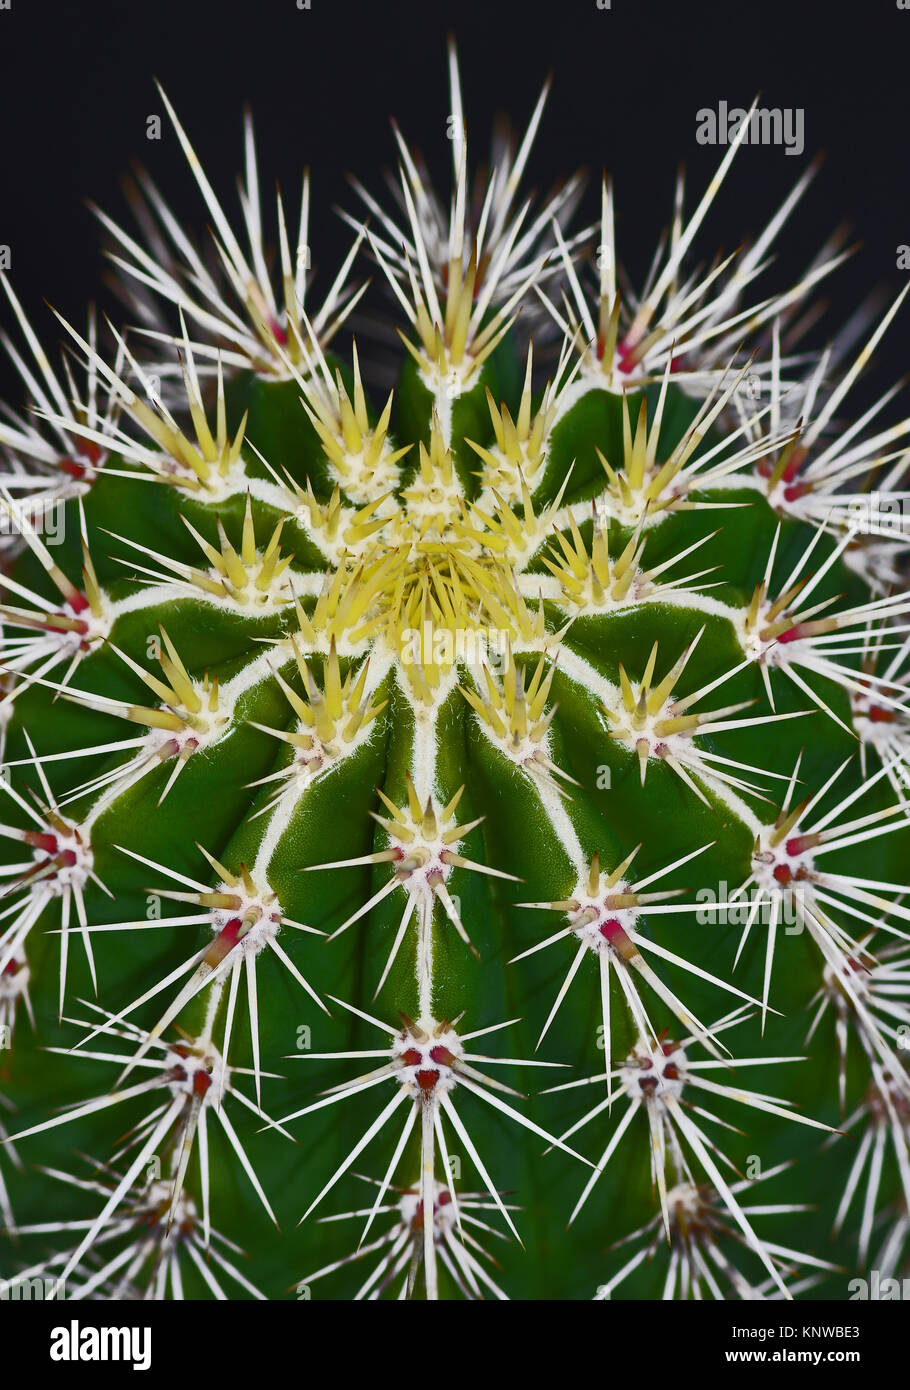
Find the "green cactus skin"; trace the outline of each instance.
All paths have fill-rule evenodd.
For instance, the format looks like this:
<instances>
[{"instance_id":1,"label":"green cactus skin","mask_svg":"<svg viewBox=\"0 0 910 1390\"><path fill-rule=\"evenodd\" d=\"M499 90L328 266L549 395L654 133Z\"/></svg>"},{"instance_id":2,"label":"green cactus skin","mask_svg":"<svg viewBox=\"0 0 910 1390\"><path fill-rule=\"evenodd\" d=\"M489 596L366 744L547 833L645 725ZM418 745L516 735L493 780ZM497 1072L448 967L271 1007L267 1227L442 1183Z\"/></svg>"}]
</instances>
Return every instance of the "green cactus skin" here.
<instances>
[{"instance_id":1,"label":"green cactus skin","mask_svg":"<svg viewBox=\"0 0 910 1390\"><path fill-rule=\"evenodd\" d=\"M908 1033L908 703L903 531L860 522L867 484L898 504L909 423L848 430L842 418L852 365L792 359L790 330L828 261L791 290L749 301L747 285L809 177L737 264L690 281L683 262L717 188L676 229L641 300L619 302L610 186L593 237L568 234L574 185L526 216L515 193L544 98L515 156L502 155L481 231L467 217L466 143L455 138L452 217L406 155L401 224L375 204L319 313L307 303L306 211L295 246L279 203L277 296L266 269L256 170L247 153L245 251L167 104L200 186L220 255L218 272L172 235L156 194L148 196L163 230L154 254L109 222L139 301L162 329L152 352L118 333L108 354L67 324L88 383L68 390L45 360L5 275L3 286L37 366L25 375L36 414L2 425L4 514L11 523L3 584L4 878L0 971L4 1145L0 1154L3 1277L63 1276L66 1297L507 1298L845 1296L847 1271L898 1270L906 1258L910 1084L902 1050ZM404 344L395 393L367 402L369 344L341 327L360 297L347 279L369 254L386 274ZM67 522L59 546L42 541L53 513ZM452 111L462 110L454 56Z\"/></svg>"}]
</instances>

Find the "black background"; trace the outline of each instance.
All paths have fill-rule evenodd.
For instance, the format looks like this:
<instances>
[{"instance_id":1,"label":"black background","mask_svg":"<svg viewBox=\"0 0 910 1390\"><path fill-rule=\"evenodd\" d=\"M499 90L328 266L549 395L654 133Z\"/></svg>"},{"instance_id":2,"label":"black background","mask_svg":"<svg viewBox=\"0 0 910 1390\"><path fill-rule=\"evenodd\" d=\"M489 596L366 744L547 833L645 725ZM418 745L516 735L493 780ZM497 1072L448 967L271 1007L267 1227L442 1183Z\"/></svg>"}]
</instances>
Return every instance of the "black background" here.
<instances>
[{"instance_id":1,"label":"black background","mask_svg":"<svg viewBox=\"0 0 910 1390\"><path fill-rule=\"evenodd\" d=\"M492 117L501 110L523 124L549 71L555 81L529 178L541 192L580 165L592 173L585 210L596 216L598 174L604 165L615 177L620 255L639 284L670 210L677 163L688 166L690 208L722 152L696 145L696 111L720 100L744 106L760 91L763 106L804 107L806 150L797 158L779 148L744 147L701 236L702 254L732 249L760 228L815 152L826 151L827 161L786 234L773 284L800 271L836 224L848 222L862 249L830 284L829 332L874 288L893 295L909 273L896 269L896 248L910 239L910 184L908 180L910 15L893 1L747 0L615 0L606 12L592 0L439 4L426 0L311 0L312 9L298 11L297 0L249 0L240 6L199 0L13 0L0 14L0 243L11 247L13 282L48 344L60 338L42 296L81 323L90 297L122 313L103 288L100 231L83 199L90 197L119 218L127 213L118 179L137 155L148 166L188 225L202 233L207 219L168 126L157 144L145 138L147 115L164 111L151 77L162 80L232 216L239 215L233 186L241 159L241 110L247 99L255 109L263 184L279 178L289 204L296 204L302 165L312 167L314 210L310 242L321 285L326 286L350 240L332 206L357 207L345 175L354 170L375 193L396 157L388 118L394 114L442 180L448 179L446 33L457 36L473 162L486 156ZM890 332L872 383L882 389L905 368L908 310ZM7 363L1 363L0 388L14 402L20 394ZM9 309L0 305L0 323L9 326Z\"/></svg>"}]
</instances>

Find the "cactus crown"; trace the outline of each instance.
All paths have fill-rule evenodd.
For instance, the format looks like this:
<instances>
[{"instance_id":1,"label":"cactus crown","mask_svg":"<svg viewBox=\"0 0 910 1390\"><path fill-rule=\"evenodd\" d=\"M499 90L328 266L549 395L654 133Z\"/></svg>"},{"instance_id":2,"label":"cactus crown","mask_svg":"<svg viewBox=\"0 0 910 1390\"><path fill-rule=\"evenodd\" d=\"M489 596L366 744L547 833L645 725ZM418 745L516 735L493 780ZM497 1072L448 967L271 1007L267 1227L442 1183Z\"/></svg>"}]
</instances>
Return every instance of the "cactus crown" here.
<instances>
[{"instance_id":1,"label":"cactus crown","mask_svg":"<svg viewBox=\"0 0 910 1390\"><path fill-rule=\"evenodd\" d=\"M5 1269L62 1279L68 1297L457 1297L793 1297L877 1249L890 1269L903 1260L910 1186L906 908L910 721L902 486L910 419L883 428L876 407L847 423L848 392L896 312L818 356L801 343L807 299L841 257L826 254L784 291L752 287L813 174L810 169L752 247L705 270L692 257L746 124L691 213L680 182L672 226L639 293L619 275L610 182L595 226L574 231L578 181L538 203L520 191L546 88L520 142L495 148L490 179L471 187L457 65L451 54L452 193L440 197L402 136L396 208L356 184L367 215L345 214L354 241L319 300L308 251L309 182L298 215L262 204L252 122L246 121L240 220L224 209L166 95L161 95L200 190L213 240L197 246L149 179L140 180L137 235L101 214L141 332L70 326L63 368L51 366L5 274L17 337L6 340L31 406L0 424L5 541L2 586L3 873L8 883L0 928L0 1035L4 1039L0 1187ZM365 259L379 268L403 349L395 370L357 324ZM767 1179L771 1206L746 1194Z\"/></svg>"}]
</instances>

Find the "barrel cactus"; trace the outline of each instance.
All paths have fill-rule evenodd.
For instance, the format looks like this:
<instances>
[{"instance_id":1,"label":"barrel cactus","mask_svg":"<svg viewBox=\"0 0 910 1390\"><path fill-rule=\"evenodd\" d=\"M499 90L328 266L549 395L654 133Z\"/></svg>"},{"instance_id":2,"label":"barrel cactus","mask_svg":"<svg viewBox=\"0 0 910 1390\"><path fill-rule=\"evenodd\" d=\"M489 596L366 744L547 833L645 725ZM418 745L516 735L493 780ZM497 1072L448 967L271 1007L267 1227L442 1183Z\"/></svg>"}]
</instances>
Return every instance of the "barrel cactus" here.
<instances>
[{"instance_id":1,"label":"barrel cactus","mask_svg":"<svg viewBox=\"0 0 910 1390\"><path fill-rule=\"evenodd\" d=\"M910 1166L908 819L910 704L903 476L910 420L885 423L894 391L851 417L849 392L899 307L816 353L805 338L815 286L841 259L831 246L792 287L755 287L814 170L738 256L699 265L702 234L746 124L691 212L680 181L672 222L641 291L618 271L612 185L604 181L596 224L576 228L580 186L571 181L541 203L521 191L546 92L520 141L495 144L488 179L471 180L456 61L450 58L452 189L442 197L402 136L394 206L366 182L334 280L310 269L307 178L298 214L262 202L252 124L246 120L239 218L220 201L166 95L160 97L198 185L211 236L196 241L146 176L134 188L135 231L101 213L132 325L66 323L58 367L4 273L9 352L28 395L1 423L3 908L0 923L0 1212L4 1279L43 1278L65 1298L155 1298L844 1298L852 1275L906 1268ZM362 312L368 294L398 331L396 358Z\"/></svg>"}]
</instances>

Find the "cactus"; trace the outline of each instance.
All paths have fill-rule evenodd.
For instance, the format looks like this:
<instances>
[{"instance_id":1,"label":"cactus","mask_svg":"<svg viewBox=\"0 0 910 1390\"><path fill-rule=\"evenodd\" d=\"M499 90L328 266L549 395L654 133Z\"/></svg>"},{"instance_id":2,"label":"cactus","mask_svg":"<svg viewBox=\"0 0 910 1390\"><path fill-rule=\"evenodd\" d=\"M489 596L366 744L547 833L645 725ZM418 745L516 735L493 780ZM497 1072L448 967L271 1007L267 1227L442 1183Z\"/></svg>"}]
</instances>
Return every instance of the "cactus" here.
<instances>
[{"instance_id":1,"label":"cactus","mask_svg":"<svg viewBox=\"0 0 910 1390\"><path fill-rule=\"evenodd\" d=\"M576 229L577 181L539 203L520 192L546 89L519 143L494 146L490 179L471 187L457 63L450 57L452 189L441 198L402 137L396 207L356 184L367 214L346 215L352 244L315 301L305 178L299 215L262 205L252 122L246 120L240 221L222 207L168 98L161 97L198 185L214 245L194 241L148 178L135 189L136 232L101 214L138 331L67 324L63 365L52 365L5 274L11 336L4 339L29 399L2 422L3 909L0 924L0 1211L4 1278L45 1277L67 1298L376 1298L844 1297L848 1272L905 1267L910 1189L908 874L910 731L903 477L910 420L882 424L893 391L851 418L849 392L900 306L817 354L802 341L814 288L842 259L834 246L784 290L753 286L814 172L810 168L753 246L705 270L692 259L746 124L691 213L680 182L672 225L638 294L618 274L611 184L594 226ZM371 260L401 343L399 362L357 317Z\"/></svg>"}]
</instances>

